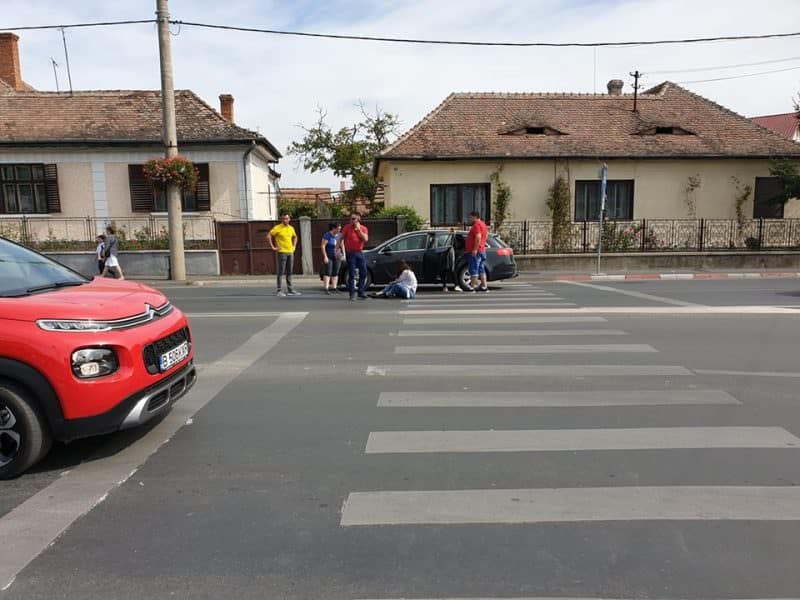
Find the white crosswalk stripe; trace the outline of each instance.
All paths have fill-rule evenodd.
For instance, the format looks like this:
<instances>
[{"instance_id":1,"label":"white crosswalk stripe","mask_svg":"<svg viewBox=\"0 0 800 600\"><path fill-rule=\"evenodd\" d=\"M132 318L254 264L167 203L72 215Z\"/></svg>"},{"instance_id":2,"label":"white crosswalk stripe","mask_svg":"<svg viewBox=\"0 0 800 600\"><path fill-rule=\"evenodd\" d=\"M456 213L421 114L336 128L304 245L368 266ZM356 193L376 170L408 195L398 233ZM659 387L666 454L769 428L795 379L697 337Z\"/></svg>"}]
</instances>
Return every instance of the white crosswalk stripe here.
<instances>
[{"instance_id":1,"label":"white crosswalk stripe","mask_svg":"<svg viewBox=\"0 0 800 600\"><path fill-rule=\"evenodd\" d=\"M565 378L611 376L693 376L693 372L683 366L669 365L560 364L550 365L533 365L527 364L513 365L480 364L460 365L415 364L391 364L389 365L368 365L366 371L366 375L404 377L453 377L459 379L482 377L552 377Z\"/></svg>"},{"instance_id":2,"label":"white crosswalk stripe","mask_svg":"<svg viewBox=\"0 0 800 600\"><path fill-rule=\"evenodd\" d=\"M572 337L579 336L583 337L598 336L625 336L629 334L623 330L613 329L549 329L521 330L517 329L505 330L493 329L495 330L484 330L480 333L482 340L495 336L508 340L518 337L529 337L533 336L546 337ZM399 337L458 337L475 336L475 329L465 329L463 330L404 330L390 334Z\"/></svg>"},{"instance_id":3,"label":"white crosswalk stripe","mask_svg":"<svg viewBox=\"0 0 800 600\"><path fill-rule=\"evenodd\" d=\"M741 404L736 398L721 390L646 390L636 391L618 390L606 391L602 390L584 391L567 391L503 392L381 392L377 406L383 407L579 407L648 406L671 405L737 405Z\"/></svg>"},{"instance_id":4,"label":"white crosswalk stripe","mask_svg":"<svg viewBox=\"0 0 800 600\"><path fill-rule=\"evenodd\" d=\"M537 316L531 317L510 315L480 316L480 311L467 316L454 317L444 316L420 317L408 317L403 320L403 325L431 325L452 323L473 326L479 324L533 324L556 323L594 323L607 322L606 318L599 316L577 316L573 315L563 316Z\"/></svg>"},{"instance_id":5,"label":"white crosswalk stripe","mask_svg":"<svg viewBox=\"0 0 800 600\"><path fill-rule=\"evenodd\" d=\"M800 439L780 427L677 427L667 428L650 427L644 428L602 429L506 430L474 431L383 431L370 433L366 447L366 453L506 452L515 452L660 449L743 448L777 448L800 447Z\"/></svg>"},{"instance_id":6,"label":"white crosswalk stripe","mask_svg":"<svg viewBox=\"0 0 800 600\"><path fill-rule=\"evenodd\" d=\"M491 354L583 354L600 353L604 354L617 353L654 353L658 351L653 347L645 344L580 344L558 345L553 344L541 345L490 345L483 344L476 346L457 346L433 345L399 346L395 347L395 354L411 355L430 354L448 355L453 354L478 354L482 355Z\"/></svg>"},{"instance_id":7,"label":"white crosswalk stripe","mask_svg":"<svg viewBox=\"0 0 800 600\"><path fill-rule=\"evenodd\" d=\"M510 524L553 522L668 520L800 521L800 486L666 486L632 487L611 487L535 489L500 489L369 492L350 493L342 508L341 526L386 525L431 525Z\"/></svg>"}]
</instances>

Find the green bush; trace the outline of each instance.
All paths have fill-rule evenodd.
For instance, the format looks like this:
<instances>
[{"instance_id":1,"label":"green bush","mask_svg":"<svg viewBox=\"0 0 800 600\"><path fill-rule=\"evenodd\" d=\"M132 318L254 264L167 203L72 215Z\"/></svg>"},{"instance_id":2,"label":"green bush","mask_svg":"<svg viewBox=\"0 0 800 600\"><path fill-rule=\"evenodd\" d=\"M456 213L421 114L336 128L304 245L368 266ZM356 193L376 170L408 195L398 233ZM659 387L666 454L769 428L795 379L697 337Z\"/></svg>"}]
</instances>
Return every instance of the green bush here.
<instances>
[{"instance_id":1,"label":"green bush","mask_svg":"<svg viewBox=\"0 0 800 600\"><path fill-rule=\"evenodd\" d=\"M399 216L405 217L405 227L406 231L410 231L422 229L424 223L423 219L413 207L398 205L389 207L385 206L371 213L368 217L378 219L393 219Z\"/></svg>"},{"instance_id":2,"label":"green bush","mask_svg":"<svg viewBox=\"0 0 800 600\"><path fill-rule=\"evenodd\" d=\"M297 219L300 217L304 216L312 218L318 218L318 212L316 207L314 204L303 202L279 202L278 207L279 215L289 214L292 219Z\"/></svg>"}]
</instances>

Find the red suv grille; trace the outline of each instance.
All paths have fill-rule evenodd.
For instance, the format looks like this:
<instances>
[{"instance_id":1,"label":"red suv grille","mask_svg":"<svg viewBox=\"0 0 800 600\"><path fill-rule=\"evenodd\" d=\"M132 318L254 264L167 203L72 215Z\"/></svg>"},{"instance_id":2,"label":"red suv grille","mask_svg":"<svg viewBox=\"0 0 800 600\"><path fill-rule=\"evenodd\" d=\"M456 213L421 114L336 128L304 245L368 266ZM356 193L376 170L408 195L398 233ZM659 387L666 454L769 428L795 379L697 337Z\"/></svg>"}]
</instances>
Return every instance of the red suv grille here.
<instances>
[{"instance_id":1,"label":"red suv grille","mask_svg":"<svg viewBox=\"0 0 800 600\"><path fill-rule=\"evenodd\" d=\"M178 346L185 341L190 341L188 328L183 328L175 332L150 344L145 347L143 352L144 362L148 373L153 374L159 373L159 357L164 353Z\"/></svg>"}]
</instances>

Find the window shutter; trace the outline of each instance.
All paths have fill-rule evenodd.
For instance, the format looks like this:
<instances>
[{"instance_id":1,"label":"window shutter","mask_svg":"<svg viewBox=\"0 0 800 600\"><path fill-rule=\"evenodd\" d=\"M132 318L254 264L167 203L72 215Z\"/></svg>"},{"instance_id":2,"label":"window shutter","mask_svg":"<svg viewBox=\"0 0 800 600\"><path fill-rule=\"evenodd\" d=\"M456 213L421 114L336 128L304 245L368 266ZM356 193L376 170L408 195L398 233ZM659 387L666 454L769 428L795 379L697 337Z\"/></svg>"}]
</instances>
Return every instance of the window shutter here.
<instances>
[{"instance_id":1,"label":"window shutter","mask_svg":"<svg viewBox=\"0 0 800 600\"><path fill-rule=\"evenodd\" d=\"M145 179L142 165L128 165L129 175L129 183L131 199L131 208L133 212L151 212L154 208L154 200L153 189L150 183Z\"/></svg>"},{"instance_id":2,"label":"window shutter","mask_svg":"<svg viewBox=\"0 0 800 600\"><path fill-rule=\"evenodd\" d=\"M200 163L195 165L199 173L196 191L196 210L199 211L211 211L209 176L209 167L208 163Z\"/></svg>"},{"instance_id":3,"label":"window shutter","mask_svg":"<svg viewBox=\"0 0 800 600\"><path fill-rule=\"evenodd\" d=\"M57 168L57 164L44 164L45 188L45 193L48 213L56 213L61 212L60 200L58 184Z\"/></svg>"}]
</instances>

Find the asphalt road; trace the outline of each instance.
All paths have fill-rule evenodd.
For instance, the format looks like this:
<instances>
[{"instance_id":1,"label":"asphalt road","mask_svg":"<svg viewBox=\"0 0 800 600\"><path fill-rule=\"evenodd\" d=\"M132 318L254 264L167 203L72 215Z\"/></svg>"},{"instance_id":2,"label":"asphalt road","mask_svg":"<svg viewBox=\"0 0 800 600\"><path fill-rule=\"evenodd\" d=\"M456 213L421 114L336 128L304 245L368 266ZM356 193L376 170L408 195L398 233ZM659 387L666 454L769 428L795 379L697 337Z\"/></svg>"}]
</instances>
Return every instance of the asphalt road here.
<instances>
[{"instance_id":1,"label":"asphalt road","mask_svg":"<svg viewBox=\"0 0 800 600\"><path fill-rule=\"evenodd\" d=\"M201 374L197 386L164 421L147 429L60 446L33 472L0 487L0 586L2 599L107 598L433 599L472 598L800 598L800 427L798 337L800 333L800 282L772 280L514 284L476 295L424 291L412 302L377 300L353 303L308 289L298 298L276 298L265 289L168 287L164 290L192 319Z\"/></svg>"}]
</instances>

